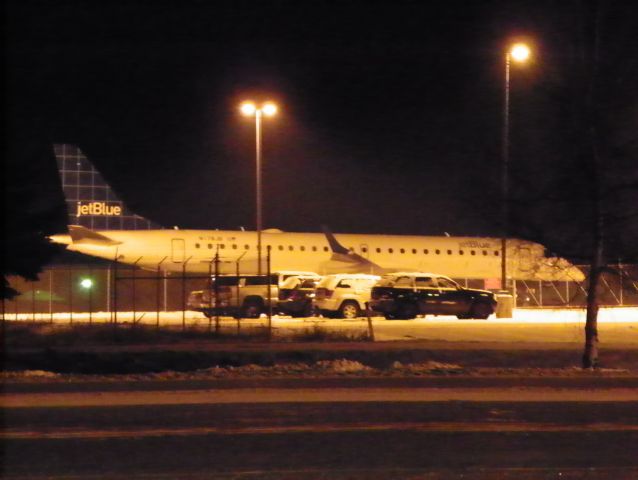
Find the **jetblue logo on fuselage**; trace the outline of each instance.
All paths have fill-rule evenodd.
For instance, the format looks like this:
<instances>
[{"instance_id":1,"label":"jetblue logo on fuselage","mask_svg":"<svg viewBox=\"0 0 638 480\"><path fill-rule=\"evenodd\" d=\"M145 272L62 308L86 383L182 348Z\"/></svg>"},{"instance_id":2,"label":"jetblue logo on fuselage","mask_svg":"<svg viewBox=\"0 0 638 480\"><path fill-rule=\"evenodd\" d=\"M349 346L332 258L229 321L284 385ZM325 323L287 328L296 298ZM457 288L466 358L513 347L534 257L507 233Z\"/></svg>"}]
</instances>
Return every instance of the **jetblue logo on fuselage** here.
<instances>
[{"instance_id":1,"label":"jetblue logo on fuselage","mask_svg":"<svg viewBox=\"0 0 638 480\"><path fill-rule=\"evenodd\" d=\"M460 243L459 246L461 248L492 248L492 247L491 243L483 241L482 241L470 240L472 241L468 241Z\"/></svg>"},{"instance_id":2,"label":"jetblue logo on fuselage","mask_svg":"<svg viewBox=\"0 0 638 480\"><path fill-rule=\"evenodd\" d=\"M79 201L77 204L76 216L79 217L83 215L106 216L122 216L122 208L118 205L108 205L104 202L92 202L87 204L83 204Z\"/></svg>"}]
</instances>

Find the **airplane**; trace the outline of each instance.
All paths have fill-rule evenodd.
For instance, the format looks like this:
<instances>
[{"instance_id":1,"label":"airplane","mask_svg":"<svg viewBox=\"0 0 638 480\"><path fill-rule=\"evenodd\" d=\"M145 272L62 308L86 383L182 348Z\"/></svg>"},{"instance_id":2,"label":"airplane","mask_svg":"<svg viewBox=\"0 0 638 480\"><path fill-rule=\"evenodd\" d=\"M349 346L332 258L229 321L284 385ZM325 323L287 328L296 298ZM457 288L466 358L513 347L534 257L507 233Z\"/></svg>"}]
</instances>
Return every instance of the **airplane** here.
<instances>
[{"instance_id":1,"label":"airplane","mask_svg":"<svg viewBox=\"0 0 638 480\"><path fill-rule=\"evenodd\" d=\"M173 272L233 274L239 271L243 274L266 273L266 261L270 256L270 271L295 270L311 271L322 275L334 273L361 273L382 274L397 271L435 271L453 278L495 280L501 278L501 239L490 237L418 236L371 234L335 234L326 229L321 233L297 233L271 229L262 230L262 256L257 253L257 233L253 231L218 230L162 229L128 209L76 145L56 144L54 149L69 214L68 234L49 236L52 242L65 245L69 250L146 269ZM583 281L584 274L566 259L546 256L546 249L540 244L510 237L506 242L506 257L508 280Z\"/></svg>"}]
</instances>

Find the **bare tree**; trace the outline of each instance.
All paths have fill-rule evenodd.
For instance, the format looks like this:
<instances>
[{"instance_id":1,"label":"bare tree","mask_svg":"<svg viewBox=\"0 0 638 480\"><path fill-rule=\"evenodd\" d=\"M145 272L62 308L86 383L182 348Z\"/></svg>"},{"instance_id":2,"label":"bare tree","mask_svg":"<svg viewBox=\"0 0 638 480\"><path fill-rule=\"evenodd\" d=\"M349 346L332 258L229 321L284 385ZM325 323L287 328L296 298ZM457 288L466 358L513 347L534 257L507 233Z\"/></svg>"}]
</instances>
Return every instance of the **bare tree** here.
<instances>
[{"instance_id":1,"label":"bare tree","mask_svg":"<svg viewBox=\"0 0 638 480\"><path fill-rule=\"evenodd\" d=\"M515 182L511 224L520 236L538 240L560 255L589 265L585 327L585 342L582 360L582 368L595 368L598 364L598 324L600 278L622 259L627 262L638 262L638 145L636 137L638 114L638 46L634 38L632 17L622 4L587 0L580 0L561 5L561 37L556 50L542 74L544 78L531 94L536 110L528 108L524 115L519 112L519 129L513 145L517 146L514 177Z\"/></svg>"}]
</instances>

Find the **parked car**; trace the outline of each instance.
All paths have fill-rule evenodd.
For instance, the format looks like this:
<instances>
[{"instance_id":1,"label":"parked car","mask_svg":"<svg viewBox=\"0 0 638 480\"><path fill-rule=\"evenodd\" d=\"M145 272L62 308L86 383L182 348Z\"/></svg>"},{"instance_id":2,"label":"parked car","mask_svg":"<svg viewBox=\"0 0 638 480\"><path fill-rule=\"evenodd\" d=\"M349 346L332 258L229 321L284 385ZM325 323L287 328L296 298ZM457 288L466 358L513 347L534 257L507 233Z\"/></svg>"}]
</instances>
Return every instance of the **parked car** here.
<instances>
[{"instance_id":1,"label":"parked car","mask_svg":"<svg viewBox=\"0 0 638 480\"><path fill-rule=\"evenodd\" d=\"M314 315L315 309L313 301L315 296L315 289L322 277L293 276L288 278L284 282L279 288L279 300L277 304L277 310L284 315L289 315L295 317L309 317Z\"/></svg>"},{"instance_id":2,"label":"parked car","mask_svg":"<svg viewBox=\"0 0 638 480\"><path fill-rule=\"evenodd\" d=\"M494 293L484 290L464 288L446 276L429 273L400 272L384 276L372 289L370 304L371 309L382 314L388 319L414 319L418 314L449 315L455 315L461 319L469 318L486 319L496 310L496 301Z\"/></svg>"},{"instance_id":3,"label":"parked car","mask_svg":"<svg viewBox=\"0 0 638 480\"><path fill-rule=\"evenodd\" d=\"M267 275L223 275L212 277L206 289L194 291L189 294L187 302L187 309L200 311L209 318L215 315L230 315L239 318L258 318L262 313L266 313L270 303L273 312L277 313L277 303L279 299L279 287L290 277L319 278L318 274L311 272L289 271L283 271L270 274L270 280Z\"/></svg>"},{"instance_id":4,"label":"parked car","mask_svg":"<svg viewBox=\"0 0 638 480\"><path fill-rule=\"evenodd\" d=\"M325 316L350 319L360 317L365 308L365 304L370 300L370 292L372 287L380 278L379 276L362 274L335 274L325 276L318 284L315 293L315 306L320 313Z\"/></svg>"}]
</instances>

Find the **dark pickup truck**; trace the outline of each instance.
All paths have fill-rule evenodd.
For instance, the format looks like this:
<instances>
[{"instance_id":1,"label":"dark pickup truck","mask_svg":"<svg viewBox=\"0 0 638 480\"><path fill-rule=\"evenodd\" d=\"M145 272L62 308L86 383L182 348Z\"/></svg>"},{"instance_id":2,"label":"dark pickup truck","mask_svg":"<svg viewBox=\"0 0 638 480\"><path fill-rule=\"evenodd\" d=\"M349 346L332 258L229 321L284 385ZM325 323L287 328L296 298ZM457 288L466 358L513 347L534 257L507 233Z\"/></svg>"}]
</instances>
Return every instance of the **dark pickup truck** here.
<instances>
[{"instance_id":1,"label":"dark pickup truck","mask_svg":"<svg viewBox=\"0 0 638 480\"><path fill-rule=\"evenodd\" d=\"M497 302L493 293L485 290L470 289L462 287L448 277L436 274L407 272L385 275L373 288L371 294L370 308L374 311L381 313L388 319L412 319L419 315L455 315L460 319L487 319L495 310Z\"/></svg>"}]
</instances>

